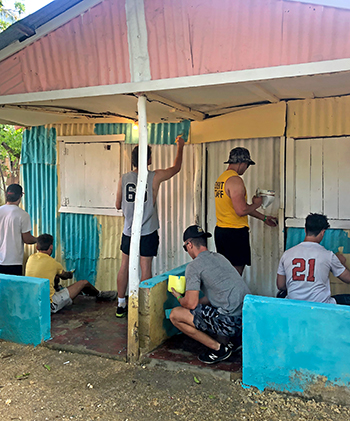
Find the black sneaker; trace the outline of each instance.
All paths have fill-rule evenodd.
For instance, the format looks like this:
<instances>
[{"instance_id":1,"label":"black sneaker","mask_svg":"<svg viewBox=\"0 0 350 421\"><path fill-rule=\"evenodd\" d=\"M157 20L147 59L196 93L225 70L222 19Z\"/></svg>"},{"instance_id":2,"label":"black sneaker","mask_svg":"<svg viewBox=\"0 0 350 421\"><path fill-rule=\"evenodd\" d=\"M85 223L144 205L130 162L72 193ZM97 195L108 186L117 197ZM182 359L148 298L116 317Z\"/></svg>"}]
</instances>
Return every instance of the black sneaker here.
<instances>
[{"instance_id":1,"label":"black sneaker","mask_svg":"<svg viewBox=\"0 0 350 421\"><path fill-rule=\"evenodd\" d=\"M228 348L231 349L232 353L234 353L242 350L242 343L237 343L229 342L227 345Z\"/></svg>"},{"instance_id":2,"label":"black sneaker","mask_svg":"<svg viewBox=\"0 0 350 421\"><path fill-rule=\"evenodd\" d=\"M198 359L202 362L208 364L213 364L218 362L223 361L230 357L232 351L228 346L224 346L222 343L218 351L210 349L206 352L200 355L199 355Z\"/></svg>"},{"instance_id":3,"label":"black sneaker","mask_svg":"<svg viewBox=\"0 0 350 421\"><path fill-rule=\"evenodd\" d=\"M126 317L127 315L127 306L123 307L119 306L118 305L116 313L116 317L121 318Z\"/></svg>"}]
</instances>

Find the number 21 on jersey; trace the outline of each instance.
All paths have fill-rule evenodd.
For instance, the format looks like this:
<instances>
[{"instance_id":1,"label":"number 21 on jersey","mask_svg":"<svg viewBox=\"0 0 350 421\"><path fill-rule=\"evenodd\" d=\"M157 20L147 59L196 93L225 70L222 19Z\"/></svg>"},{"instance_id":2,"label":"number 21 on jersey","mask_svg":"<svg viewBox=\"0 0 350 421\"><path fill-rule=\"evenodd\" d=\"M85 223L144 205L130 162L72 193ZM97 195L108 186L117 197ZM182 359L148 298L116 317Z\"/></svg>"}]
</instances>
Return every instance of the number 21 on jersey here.
<instances>
[{"instance_id":1,"label":"number 21 on jersey","mask_svg":"<svg viewBox=\"0 0 350 421\"><path fill-rule=\"evenodd\" d=\"M292 271L292 277L293 281L303 281L314 282L315 280L314 274L315 268L315 259L312 259L306 260L302 258L294 258L292 261L293 268Z\"/></svg>"}]
</instances>

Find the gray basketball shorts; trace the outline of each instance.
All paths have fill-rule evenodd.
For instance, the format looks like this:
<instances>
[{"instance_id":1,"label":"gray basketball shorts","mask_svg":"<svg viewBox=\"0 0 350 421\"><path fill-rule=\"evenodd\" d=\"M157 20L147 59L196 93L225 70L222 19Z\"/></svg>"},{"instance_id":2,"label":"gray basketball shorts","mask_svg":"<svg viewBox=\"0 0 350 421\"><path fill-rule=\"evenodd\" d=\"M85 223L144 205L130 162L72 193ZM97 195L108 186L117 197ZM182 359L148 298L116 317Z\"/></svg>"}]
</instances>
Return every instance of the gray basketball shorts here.
<instances>
[{"instance_id":1,"label":"gray basketball shorts","mask_svg":"<svg viewBox=\"0 0 350 421\"><path fill-rule=\"evenodd\" d=\"M63 288L63 289L59 291L54 293L52 297L51 306L51 313L55 313L57 312L66 306L72 304L72 300L70 297L69 292L67 288Z\"/></svg>"},{"instance_id":2,"label":"gray basketball shorts","mask_svg":"<svg viewBox=\"0 0 350 421\"><path fill-rule=\"evenodd\" d=\"M218 309L210 305L199 304L196 308L190 311L194 318L193 322L196 328L201 331L219 335L227 337L232 337L239 336L242 331L242 316L232 316L221 313Z\"/></svg>"}]
</instances>

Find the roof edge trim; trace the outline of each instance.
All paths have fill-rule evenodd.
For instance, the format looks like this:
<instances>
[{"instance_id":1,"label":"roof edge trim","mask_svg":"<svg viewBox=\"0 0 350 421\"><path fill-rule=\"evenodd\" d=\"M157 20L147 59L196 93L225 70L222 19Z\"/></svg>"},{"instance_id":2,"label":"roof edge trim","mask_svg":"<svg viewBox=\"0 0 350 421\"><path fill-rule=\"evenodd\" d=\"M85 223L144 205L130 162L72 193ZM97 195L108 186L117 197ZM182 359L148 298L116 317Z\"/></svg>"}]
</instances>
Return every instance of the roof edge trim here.
<instances>
[{"instance_id":1,"label":"roof edge trim","mask_svg":"<svg viewBox=\"0 0 350 421\"><path fill-rule=\"evenodd\" d=\"M34 42L63 25L67 22L90 9L91 8L100 3L104 0L84 0L45 24L41 26L36 30L34 35L28 38L21 42L17 40L0 51L0 62L12 55L23 49Z\"/></svg>"},{"instance_id":2,"label":"roof edge trim","mask_svg":"<svg viewBox=\"0 0 350 421\"><path fill-rule=\"evenodd\" d=\"M340 59L307 63L251 69L229 72L207 74L138 82L67 89L8 95L0 96L0 105L11 104L17 104L51 100L115 95L120 94L131 94L139 92L149 92L210 86L265 81L275 79L289 78L322 74L350 72L350 58L345 59Z\"/></svg>"},{"instance_id":3,"label":"roof edge trim","mask_svg":"<svg viewBox=\"0 0 350 421\"><path fill-rule=\"evenodd\" d=\"M300 3L313 5L324 6L328 7L346 9L350 10L350 5L348 0L285 0L283 1L290 2L298 2Z\"/></svg>"}]
</instances>

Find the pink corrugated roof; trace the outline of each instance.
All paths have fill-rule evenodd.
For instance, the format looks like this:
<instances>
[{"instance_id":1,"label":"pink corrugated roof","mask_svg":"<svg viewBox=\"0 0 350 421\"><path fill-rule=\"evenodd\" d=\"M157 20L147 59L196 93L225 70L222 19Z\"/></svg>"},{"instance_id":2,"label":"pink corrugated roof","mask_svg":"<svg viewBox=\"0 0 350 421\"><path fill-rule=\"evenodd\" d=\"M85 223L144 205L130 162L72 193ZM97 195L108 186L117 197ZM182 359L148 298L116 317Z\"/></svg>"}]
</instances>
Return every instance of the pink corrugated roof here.
<instances>
[{"instance_id":1,"label":"pink corrugated roof","mask_svg":"<svg viewBox=\"0 0 350 421\"><path fill-rule=\"evenodd\" d=\"M350 10L273 0L144 0L151 74L152 80L196 75L345 58L350 58ZM125 0L105 0L99 4L0 63L0 95L123 83L130 82L130 73L125 4Z\"/></svg>"},{"instance_id":2,"label":"pink corrugated roof","mask_svg":"<svg viewBox=\"0 0 350 421\"><path fill-rule=\"evenodd\" d=\"M91 86L125 83L130 81L129 59L125 8L124 1L112 0L106 0L30 45L0 63L0 95L28 92L35 92ZM12 78L8 82L8 69L12 69Z\"/></svg>"}]
</instances>

